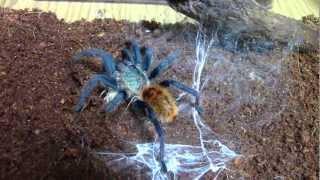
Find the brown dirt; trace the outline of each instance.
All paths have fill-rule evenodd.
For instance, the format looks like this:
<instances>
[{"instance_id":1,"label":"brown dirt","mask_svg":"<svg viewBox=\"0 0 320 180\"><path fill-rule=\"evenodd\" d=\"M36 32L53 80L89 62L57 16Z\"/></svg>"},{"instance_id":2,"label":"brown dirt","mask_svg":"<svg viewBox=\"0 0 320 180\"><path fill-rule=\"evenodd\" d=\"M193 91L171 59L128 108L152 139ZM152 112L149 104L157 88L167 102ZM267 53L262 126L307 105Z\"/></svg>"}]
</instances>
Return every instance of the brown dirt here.
<instances>
[{"instance_id":1,"label":"brown dirt","mask_svg":"<svg viewBox=\"0 0 320 180\"><path fill-rule=\"evenodd\" d=\"M102 47L118 57L125 41L134 38L154 47L157 55L155 59L159 59L177 47L184 49L183 62L174 66L164 77L174 77L190 84L193 68L193 47L185 41L185 34L170 26L161 30L157 29L149 34L141 24L132 24L124 21L98 20L87 22L82 21L70 24L58 20L54 14L35 11L17 11L5 9L0 11L0 138L0 179L128 179L126 172L116 173L104 166L104 162L93 154L93 150L104 149L115 152L128 148L124 142L130 140L147 142L153 139L152 131L148 131L148 126L141 122L123 107L111 114L100 113L102 102L97 93L92 97L88 106L79 116L72 111L79 95L79 90L94 71L100 71L96 63L73 64L70 57L76 52L87 47ZM221 84L211 85L205 88L204 92L208 97L213 94L224 94L222 99L204 99L203 103L207 117L206 121L211 127L230 148L244 156L235 160L232 168L236 173L226 171L221 178L242 176L248 179L318 179L318 149L319 77L318 65L319 61L317 54L298 54L294 53L281 63L286 70L282 73L276 86L280 91L269 91L255 85L255 93L261 92L267 99L275 101L258 104L242 103L236 108L223 109L234 97L228 95L228 88ZM188 119L190 114L182 113L175 124L166 125L166 129L168 142L185 142L193 144L197 143L197 131ZM277 109L280 105L286 105L281 111ZM275 116L268 116L273 112L280 112ZM234 58L229 53L225 53L226 57ZM132 173L134 177L138 178L138 174ZM210 62L208 67L214 67ZM286 90L283 94L280 90Z\"/></svg>"}]
</instances>

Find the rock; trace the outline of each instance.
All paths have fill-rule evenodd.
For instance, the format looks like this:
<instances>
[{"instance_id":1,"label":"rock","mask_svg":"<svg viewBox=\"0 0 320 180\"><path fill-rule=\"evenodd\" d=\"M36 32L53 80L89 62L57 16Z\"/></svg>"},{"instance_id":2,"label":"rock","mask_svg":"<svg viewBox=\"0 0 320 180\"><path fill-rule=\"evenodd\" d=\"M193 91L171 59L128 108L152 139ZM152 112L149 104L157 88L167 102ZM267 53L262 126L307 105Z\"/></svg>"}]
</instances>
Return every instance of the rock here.
<instances>
[{"instance_id":1,"label":"rock","mask_svg":"<svg viewBox=\"0 0 320 180\"><path fill-rule=\"evenodd\" d=\"M34 132L35 135L39 135L40 134L40 130L38 129L37 128Z\"/></svg>"},{"instance_id":2,"label":"rock","mask_svg":"<svg viewBox=\"0 0 320 180\"><path fill-rule=\"evenodd\" d=\"M64 98L60 100L60 102L61 104L65 104L65 99Z\"/></svg>"}]
</instances>

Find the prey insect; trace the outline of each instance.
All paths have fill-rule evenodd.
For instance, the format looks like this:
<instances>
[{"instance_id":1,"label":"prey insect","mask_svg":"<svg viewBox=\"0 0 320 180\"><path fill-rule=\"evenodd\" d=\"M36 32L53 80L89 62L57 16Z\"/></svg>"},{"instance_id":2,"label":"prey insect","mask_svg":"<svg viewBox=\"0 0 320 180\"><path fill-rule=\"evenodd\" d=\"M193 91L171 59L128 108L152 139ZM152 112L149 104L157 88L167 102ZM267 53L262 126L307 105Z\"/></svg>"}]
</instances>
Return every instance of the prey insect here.
<instances>
[{"instance_id":1,"label":"prey insect","mask_svg":"<svg viewBox=\"0 0 320 180\"><path fill-rule=\"evenodd\" d=\"M118 108L123 102L129 102L133 110L143 110L148 119L153 125L158 136L160 145L159 159L162 171L166 173L167 169L164 159L165 153L164 132L161 123L169 123L175 120L175 119L178 114L178 109L175 98L173 96L169 91L169 86L185 92L195 97L195 108L201 113L201 109L199 105L199 93L195 90L180 82L175 80L164 80L159 83L155 83L154 79L174 64L180 53L179 50L174 51L161 61L155 68L150 71L149 70L153 60L153 49L145 47L140 48L136 41L126 43L126 47L122 51L122 61L115 61L112 55L102 49L93 48L84 50L72 56L74 60L79 60L83 58L93 57L97 57L101 59L103 67L103 73L92 75L92 76L81 90L80 97L74 111L80 112L84 109L86 100L91 94L94 89L98 86L104 87L108 94L104 97L105 103L104 110L107 112L111 112Z\"/></svg>"}]
</instances>

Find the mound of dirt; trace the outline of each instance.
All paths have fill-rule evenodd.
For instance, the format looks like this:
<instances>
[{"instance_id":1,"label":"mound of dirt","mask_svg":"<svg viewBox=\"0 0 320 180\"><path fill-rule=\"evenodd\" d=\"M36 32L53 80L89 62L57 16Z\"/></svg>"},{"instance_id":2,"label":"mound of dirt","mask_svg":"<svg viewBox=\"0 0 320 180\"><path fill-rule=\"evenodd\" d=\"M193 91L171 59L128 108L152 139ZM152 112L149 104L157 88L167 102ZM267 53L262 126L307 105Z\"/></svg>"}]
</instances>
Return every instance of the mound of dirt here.
<instances>
[{"instance_id":1,"label":"mound of dirt","mask_svg":"<svg viewBox=\"0 0 320 180\"><path fill-rule=\"evenodd\" d=\"M101 67L93 60L86 63L74 63L71 59L72 55L82 49L93 47L103 48L119 58L121 49L127 40L136 39L155 48L156 59L160 59L177 47L184 50L182 58L184 62L174 66L163 78L174 77L190 84L193 71L192 53L193 47L185 41L188 35L170 26L160 30L148 31L142 25L108 19L89 22L82 21L70 24L56 18L55 14L36 11L14 10L4 9L0 14L0 170L0 179L127 179L128 174L115 172L107 168L102 160L94 155L93 150L104 149L115 152L127 149L124 139L152 141L154 136L149 126L138 120L127 111L125 105L115 112L110 114L101 113L102 101L99 97L100 88L95 92L84 112L79 115L73 112L81 88L92 73L99 71ZM253 179L271 179L275 178L296 179L318 179L318 146L319 78L317 54L294 54L283 63L288 70L282 76L283 82L288 82L286 97L286 106L277 116L278 120L256 125L257 121L253 121L259 118L264 107L244 104L238 108L239 117L252 115L251 120L231 117L225 118L223 122L215 120L220 108L231 99L224 99L215 103L208 100L202 100L207 115L213 118L206 120L212 129L227 140L232 139L227 145L245 157L236 159L233 166L240 176ZM197 143L192 137L197 136L196 128L189 125L193 122L181 120L190 118L187 113L181 115L180 121L166 126L167 141ZM270 95L273 99L281 100L283 93L275 93ZM219 91L209 86L206 91ZM243 126L239 126L240 119Z\"/></svg>"}]
</instances>

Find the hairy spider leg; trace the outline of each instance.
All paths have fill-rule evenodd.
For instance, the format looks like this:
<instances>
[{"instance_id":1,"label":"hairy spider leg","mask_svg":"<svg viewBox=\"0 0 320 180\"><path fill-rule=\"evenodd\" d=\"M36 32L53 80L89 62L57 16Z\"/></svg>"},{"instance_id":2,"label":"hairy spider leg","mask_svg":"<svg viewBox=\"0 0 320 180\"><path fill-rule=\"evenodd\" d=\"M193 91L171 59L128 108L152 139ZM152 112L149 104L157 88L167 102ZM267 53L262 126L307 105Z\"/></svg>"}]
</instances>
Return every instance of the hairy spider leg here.
<instances>
[{"instance_id":1,"label":"hairy spider leg","mask_svg":"<svg viewBox=\"0 0 320 180\"><path fill-rule=\"evenodd\" d=\"M78 60L82 59L84 57L97 57L101 58L103 65L103 70L108 76L113 77L114 77L114 73L116 69L116 66L113 58L111 54L102 49L94 48L90 48L92 49L89 49L81 51L73 56L73 59Z\"/></svg>"},{"instance_id":2,"label":"hairy spider leg","mask_svg":"<svg viewBox=\"0 0 320 180\"><path fill-rule=\"evenodd\" d=\"M123 59L126 59L132 62L134 65L141 64L142 61L141 56L140 48L137 42L133 40L133 41L126 42L126 49L125 47L122 51L122 55Z\"/></svg>"},{"instance_id":3,"label":"hairy spider leg","mask_svg":"<svg viewBox=\"0 0 320 180\"><path fill-rule=\"evenodd\" d=\"M195 107L199 114L202 114L203 111L201 107L200 106L200 96L198 92L199 91L194 90L194 89L189 87L178 81L174 80L165 80L159 83L161 86L168 87L172 86L176 88L192 95L196 98Z\"/></svg>"},{"instance_id":4,"label":"hairy spider leg","mask_svg":"<svg viewBox=\"0 0 320 180\"><path fill-rule=\"evenodd\" d=\"M144 71L148 71L150 66L152 63L153 50L150 48L145 47L142 49L143 55L142 68Z\"/></svg>"},{"instance_id":5,"label":"hairy spider leg","mask_svg":"<svg viewBox=\"0 0 320 180\"><path fill-rule=\"evenodd\" d=\"M123 50L122 48L122 58L131 62L134 64L135 64L135 62L133 56L128 48L124 48Z\"/></svg>"},{"instance_id":6,"label":"hairy spider leg","mask_svg":"<svg viewBox=\"0 0 320 180\"><path fill-rule=\"evenodd\" d=\"M176 60L180 53L180 50L177 50L171 53L163 60L162 59L160 63L155 69L154 68L151 72L149 76L150 81L152 79L153 79L162 73L170 67Z\"/></svg>"},{"instance_id":7,"label":"hairy spider leg","mask_svg":"<svg viewBox=\"0 0 320 180\"><path fill-rule=\"evenodd\" d=\"M141 66L142 70L147 71L148 71L149 68L152 62L153 49L144 47L141 48L139 47L137 42L136 41L132 41L127 43L127 47L122 50L122 56L124 60L127 60L131 62L135 65L137 65Z\"/></svg>"},{"instance_id":8,"label":"hairy spider leg","mask_svg":"<svg viewBox=\"0 0 320 180\"><path fill-rule=\"evenodd\" d=\"M131 41L131 44L130 42L133 51L135 63L137 65L141 65L142 61L140 48L137 42L135 41Z\"/></svg>"},{"instance_id":9,"label":"hairy spider leg","mask_svg":"<svg viewBox=\"0 0 320 180\"><path fill-rule=\"evenodd\" d=\"M117 83L115 79L106 75L102 74L97 74L92 76L86 84L81 90L79 101L76 106L75 109L76 112L80 112L83 108L86 101L87 97L89 97L94 89L99 85L106 88L109 87L116 90L118 89L117 87Z\"/></svg>"},{"instance_id":10,"label":"hairy spider leg","mask_svg":"<svg viewBox=\"0 0 320 180\"><path fill-rule=\"evenodd\" d=\"M111 112L115 110L115 109L119 107L119 105L123 103L127 98L127 93L123 90L119 90L113 99L109 102L108 103L105 107L105 111L107 112Z\"/></svg>"},{"instance_id":11,"label":"hairy spider leg","mask_svg":"<svg viewBox=\"0 0 320 180\"><path fill-rule=\"evenodd\" d=\"M164 132L160 122L157 118L155 113L151 106L150 106L145 102L140 100L136 100L133 104L134 107L137 108L144 109L147 116L154 126L157 133L159 137L160 145L160 151L159 156L161 165L161 169L163 172L167 172L167 168L165 163L164 160L164 145L165 147L164 140Z\"/></svg>"}]
</instances>

